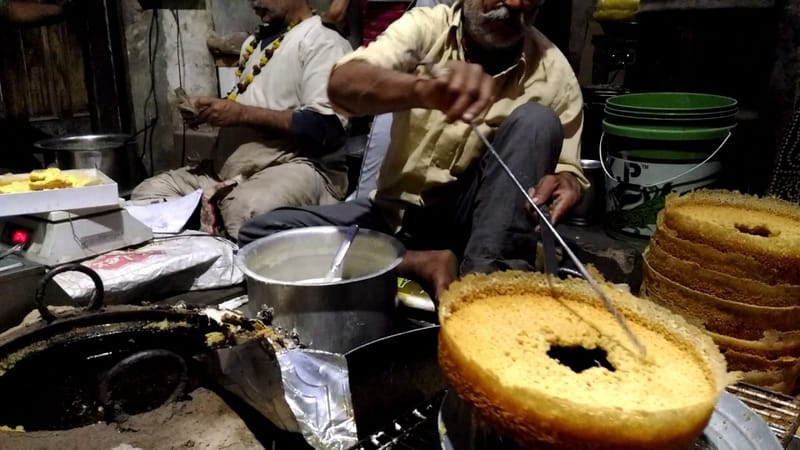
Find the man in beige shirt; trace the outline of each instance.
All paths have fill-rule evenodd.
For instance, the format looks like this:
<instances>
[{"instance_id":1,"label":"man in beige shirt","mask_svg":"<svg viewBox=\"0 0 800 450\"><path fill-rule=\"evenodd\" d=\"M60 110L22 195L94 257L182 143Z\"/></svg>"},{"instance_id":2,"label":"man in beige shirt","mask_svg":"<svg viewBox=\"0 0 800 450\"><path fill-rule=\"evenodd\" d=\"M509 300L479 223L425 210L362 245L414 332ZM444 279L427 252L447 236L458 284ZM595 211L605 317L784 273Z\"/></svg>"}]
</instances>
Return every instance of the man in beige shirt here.
<instances>
[{"instance_id":1,"label":"man in beige shirt","mask_svg":"<svg viewBox=\"0 0 800 450\"><path fill-rule=\"evenodd\" d=\"M578 200L582 189L588 186L579 166L583 103L580 88L572 69L560 51L531 25L542 0L465 0L450 6L411 9L373 43L341 59L332 72L328 93L335 106L352 116L394 112L390 143L377 182L377 188L370 198L326 207L278 210L253 220L240 230L241 243L281 230L300 226L356 224L398 235L409 249L400 267L401 273L422 283L436 297L460 274L510 269L533 270L536 251L535 220L526 211L525 200L471 130L470 121L491 138L497 151L540 204L550 203L553 221L561 219Z\"/></svg>"},{"instance_id":2,"label":"man in beige shirt","mask_svg":"<svg viewBox=\"0 0 800 450\"><path fill-rule=\"evenodd\" d=\"M203 228L222 232L236 239L241 224L253 217L279 207L333 204L344 199L347 188L347 174L343 147L349 120L333 110L327 95L328 76L335 62L351 51L350 44L335 31L325 26L304 0L257 0L252 7L266 25L243 43L237 85L223 98L200 97L192 101L199 113L192 123L204 122L220 128L212 160L195 167L184 167L161 174L144 181L133 190L133 200L149 200L182 196L201 188L204 193Z\"/></svg>"}]
</instances>

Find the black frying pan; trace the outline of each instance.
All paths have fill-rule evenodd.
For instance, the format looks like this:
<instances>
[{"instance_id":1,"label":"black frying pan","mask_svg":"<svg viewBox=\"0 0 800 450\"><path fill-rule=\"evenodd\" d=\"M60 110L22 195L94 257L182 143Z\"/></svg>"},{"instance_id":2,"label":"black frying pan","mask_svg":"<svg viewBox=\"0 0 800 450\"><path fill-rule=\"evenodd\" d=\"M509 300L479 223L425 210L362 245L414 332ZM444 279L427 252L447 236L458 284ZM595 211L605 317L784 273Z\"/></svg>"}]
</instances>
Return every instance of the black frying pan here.
<instances>
[{"instance_id":1,"label":"black frying pan","mask_svg":"<svg viewBox=\"0 0 800 450\"><path fill-rule=\"evenodd\" d=\"M374 341L352 350L345 355L348 363L349 379L356 422L360 439L365 438L403 414L429 399L445 388L445 383L440 372L437 359L439 326L431 326L397 334Z\"/></svg>"},{"instance_id":2,"label":"black frying pan","mask_svg":"<svg viewBox=\"0 0 800 450\"><path fill-rule=\"evenodd\" d=\"M35 299L42 319L28 326L11 329L0 337L0 425L23 426L27 431L71 429L104 420L116 420L120 414L134 414L147 411L170 401L183 394L187 384L201 370L194 362L193 357L229 343L233 338L229 329L193 308L123 306L103 307L103 287L99 276L92 270L80 265L68 265L50 271L40 282ZM43 303L45 289L54 276L65 271L79 271L91 277L97 287L88 307L55 314ZM207 334L213 332L222 333L223 339L211 346L207 342ZM245 328L253 326L244 319L241 325Z\"/></svg>"}]
</instances>

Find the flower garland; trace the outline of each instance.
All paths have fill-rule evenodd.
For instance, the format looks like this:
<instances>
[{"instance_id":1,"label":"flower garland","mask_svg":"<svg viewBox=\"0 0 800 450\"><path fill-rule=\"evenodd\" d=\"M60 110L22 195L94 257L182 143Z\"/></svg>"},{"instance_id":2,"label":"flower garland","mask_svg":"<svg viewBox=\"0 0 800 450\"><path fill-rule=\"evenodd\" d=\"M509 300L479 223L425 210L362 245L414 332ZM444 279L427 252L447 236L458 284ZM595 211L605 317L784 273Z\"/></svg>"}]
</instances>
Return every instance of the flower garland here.
<instances>
[{"instance_id":1,"label":"flower garland","mask_svg":"<svg viewBox=\"0 0 800 450\"><path fill-rule=\"evenodd\" d=\"M269 47L265 49L263 54L258 62L252 66L251 72L244 76L246 69L246 64L259 45L262 38L257 32L252 35L252 41L244 48L240 57L239 64L235 74L238 79L237 83L226 96L228 100L235 101L240 94L244 93L255 77L260 74L266 65L280 46L286 34L294 28L300 21L289 24L286 30L273 40ZM317 14L313 10L311 14Z\"/></svg>"}]
</instances>

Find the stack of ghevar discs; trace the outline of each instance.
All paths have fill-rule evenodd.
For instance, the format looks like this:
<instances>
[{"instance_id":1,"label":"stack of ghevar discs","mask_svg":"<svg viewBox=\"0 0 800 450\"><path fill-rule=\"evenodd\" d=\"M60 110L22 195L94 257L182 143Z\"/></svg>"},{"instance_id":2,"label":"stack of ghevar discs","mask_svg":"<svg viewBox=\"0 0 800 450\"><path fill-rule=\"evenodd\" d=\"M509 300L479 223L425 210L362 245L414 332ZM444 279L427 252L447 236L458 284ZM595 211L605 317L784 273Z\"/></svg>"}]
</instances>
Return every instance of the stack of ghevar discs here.
<instances>
[{"instance_id":1,"label":"stack of ghevar discs","mask_svg":"<svg viewBox=\"0 0 800 450\"><path fill-rule=\"evenodd\" d=\"M785 393L791 393L800 374L800 206L774 198L763 198L725 191L701 190L682 195L673 194L667 198L665 207L659 214L656 230L645 253L642 292L644 296L682 315L691 323L704 327L726 357L729 370L742 372L744 381Z\"/></svg>"}]
</instances>

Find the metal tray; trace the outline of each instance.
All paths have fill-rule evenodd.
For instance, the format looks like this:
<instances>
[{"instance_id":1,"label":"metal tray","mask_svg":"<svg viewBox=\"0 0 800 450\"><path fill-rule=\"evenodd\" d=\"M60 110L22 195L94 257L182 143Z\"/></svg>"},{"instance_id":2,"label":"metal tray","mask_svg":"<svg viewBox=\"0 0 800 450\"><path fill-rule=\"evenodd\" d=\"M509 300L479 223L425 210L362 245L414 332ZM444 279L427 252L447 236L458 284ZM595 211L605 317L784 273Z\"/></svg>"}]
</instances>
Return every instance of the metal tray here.
<instances>
[{"instance_id":1,"label":"metal tray","mask_svg":"<svg viewBox=\"0 0 800 450\"><path fill-rule=\"evenodd\" d=\"M781 446L769 427L756 413L730 393L723 392L716 406L710 421L703 434L696 444L695 449L732 450L782 450ZM472 413L469 406L452 393L448 393L443 402L438 418L442 450L519 450L518 446L481 426Z\"/></svg>"},{"instance_id":2,"label":"metal tray","mask_svg":"<svg viewBox=\"0 0 800 450\"><path fill-rule=\"evenodd\" d=\"M118 205L119 199L119 193L117 184L102 172L96 169L76 169L72 170L64 170L64 174L71 174L85 176L96 179L96 183L87 186L16 193L8 193L0 194L0 217L43 213L55 211L78 210L105 206ZM0 183L27 179L29 174L0 175Z\"/></svg>"}]
</instances>

